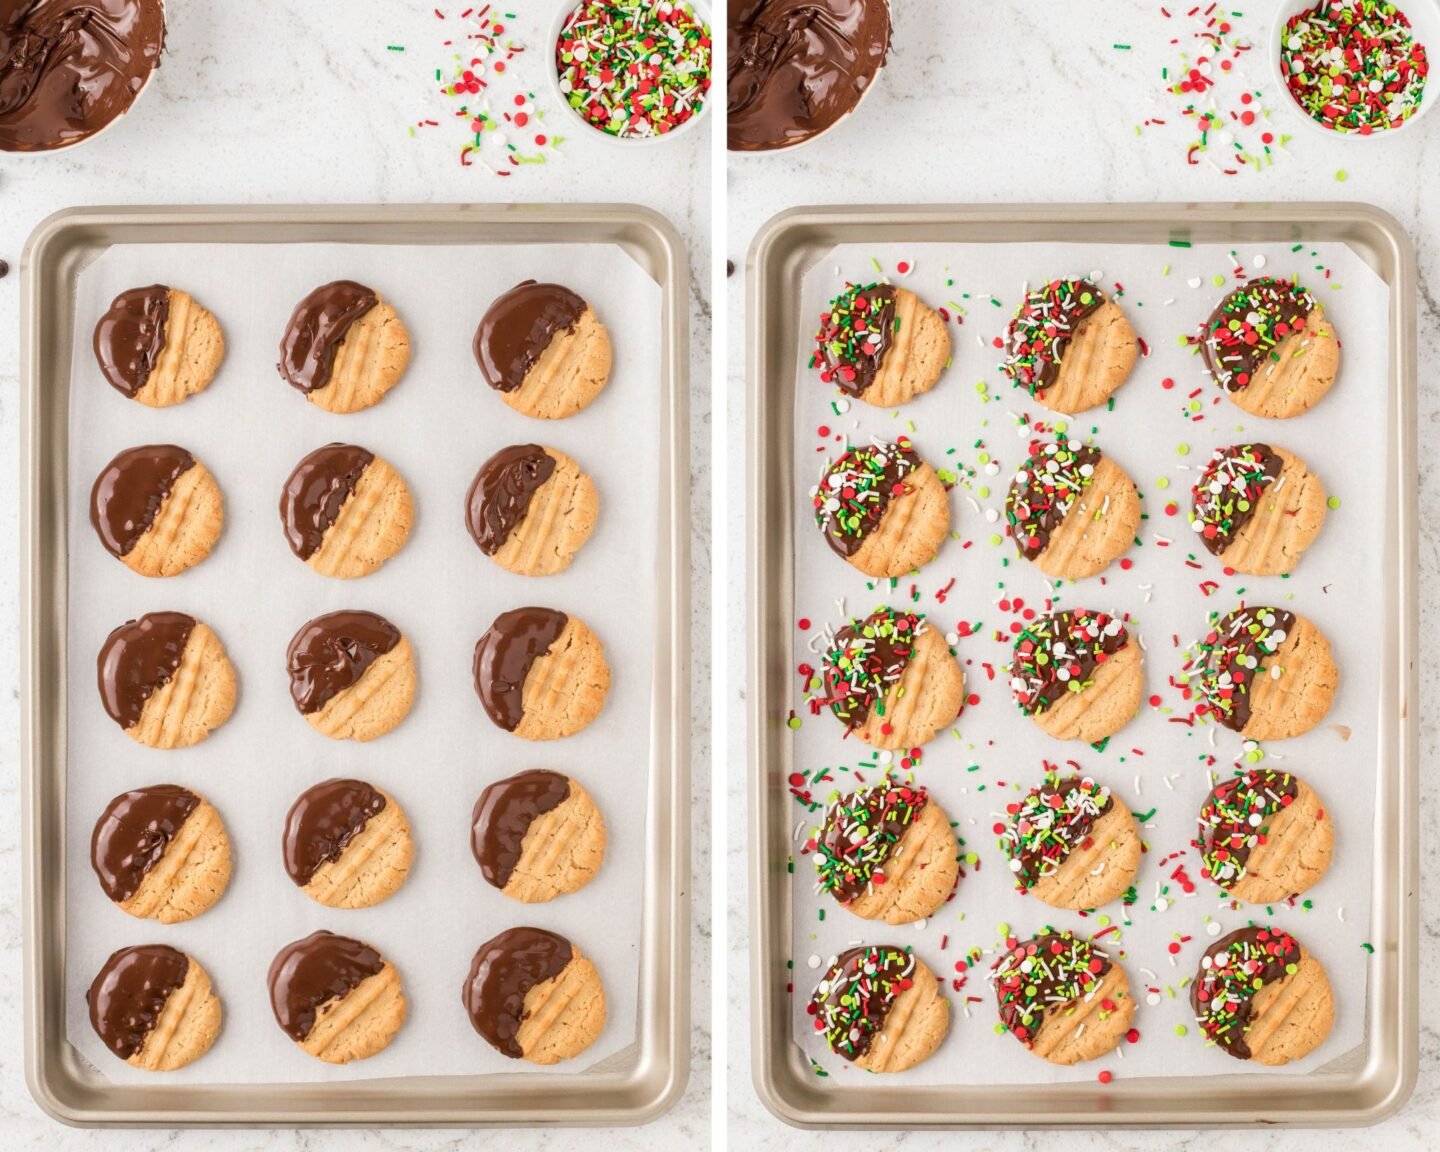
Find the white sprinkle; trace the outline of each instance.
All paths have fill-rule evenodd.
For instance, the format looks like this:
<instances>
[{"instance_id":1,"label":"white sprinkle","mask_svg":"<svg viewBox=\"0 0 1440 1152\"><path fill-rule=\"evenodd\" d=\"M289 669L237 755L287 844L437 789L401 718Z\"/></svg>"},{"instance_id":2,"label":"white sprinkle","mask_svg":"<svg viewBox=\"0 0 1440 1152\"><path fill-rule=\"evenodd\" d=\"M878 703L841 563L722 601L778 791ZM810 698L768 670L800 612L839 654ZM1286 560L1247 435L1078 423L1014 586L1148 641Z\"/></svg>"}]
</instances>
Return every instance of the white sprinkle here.
<instances>
[{"instance_id":1,"label":"white sprinkle","mask_svg":"<svg viewBox=\"0 0 1440 1152\"><path fill-rule=\"evenodd\" d=\"M808 957L807 964L810 969L818 969L822 963L821 956L813 954Z\"/></svg>"}]
</instances>

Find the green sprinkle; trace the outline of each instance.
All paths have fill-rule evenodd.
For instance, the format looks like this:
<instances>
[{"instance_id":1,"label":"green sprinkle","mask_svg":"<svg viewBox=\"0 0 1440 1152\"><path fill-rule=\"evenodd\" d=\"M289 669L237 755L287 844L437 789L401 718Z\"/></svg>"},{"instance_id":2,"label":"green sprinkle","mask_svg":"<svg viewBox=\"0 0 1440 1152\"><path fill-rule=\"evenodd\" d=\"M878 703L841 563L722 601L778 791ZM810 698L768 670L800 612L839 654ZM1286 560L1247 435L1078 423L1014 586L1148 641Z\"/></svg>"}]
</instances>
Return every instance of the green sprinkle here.
<instances>
[{"instance_id":1,"label":"green sprinkle","mask_svg":"<svg viewBox=\"0 0 1440 1152\"><path fill-rule=\"evenodd\" d=\"M1338 509L1341 505L1341 501L1339 497L1335 496L1330 496L1327 501L1327 506L1331 509Z\"/></svg>"}]
</instances>

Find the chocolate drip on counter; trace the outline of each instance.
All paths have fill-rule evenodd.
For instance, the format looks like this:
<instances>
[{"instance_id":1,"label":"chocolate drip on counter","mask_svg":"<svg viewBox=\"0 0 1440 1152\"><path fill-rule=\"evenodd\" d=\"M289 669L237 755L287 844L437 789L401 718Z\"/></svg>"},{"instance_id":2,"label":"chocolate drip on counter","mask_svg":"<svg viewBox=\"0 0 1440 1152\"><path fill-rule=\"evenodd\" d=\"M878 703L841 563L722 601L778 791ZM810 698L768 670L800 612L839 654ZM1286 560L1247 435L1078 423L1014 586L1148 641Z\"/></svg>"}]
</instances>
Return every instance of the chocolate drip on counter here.
<instances>
[{"instance_id":1,"label":"chocolate drip on counter","mask_svg":"<svg viewBox=\"0 0 1440 1152\"><path fill-rule=\"evenodd\" d=\"M306 561L322 548L325 534L338 519L343 506L353 493L366 469L376 457L364 447L333 442L314 451L302 459L290 475L282 492L279 508L288 543L297 557Z\"/></svg>"},{"instance_id":2,"label":"chocolate drip on counter","mask_svg":"<svg viewBox=\"0 0 1440 1152\"><path fill-rule=\"evenodd\" d=\"M516 526L525 518L534 494L554 473L556 462L541 446L531 445L511 445L496 453L480 468L468 492L466 519L468 529L482 551L491 557L502 547Z\"/></svg>"},{"instance_id":3,"label":"chocolate drip on counter","mask_svg":"<svg viewBox=\"0 0 1440 1152\"><path fill-rule=\"evenodd\" d=\"M14 0L0 19L0 150L22 152L51 150L74 144L100 131L129 109L155 67L159 65L166 32L162 0Z\"/></svg>"},{"instance_id":4,"label":"chocolate drip on counter","mask_svg":"<svg viewBox=\"0 0 1440 1152\"><path fill-rule=\"evenodd\" d=\"M1247 1035L1255 1014L1253 1000L1263 986L1288 977L1288 966L1299 962L1302 950L1295 938L1280 930L1252 925L1233 932L1206 948L1200 969L1191 987L1191 1005L1206 1037L1234 1057L1248 1060L1252 1054L1247 1042ZM1225 964L1218 967L1213 963L1216 957L1225 958Z\"/></svg>"},{"instance_id":5,"label":"chocolate drip on counter","mask_svg":"<svg viewBox=\"0 0 1440 1152\"><path fill-rule=\"evenodd\" d=\"M386 797L366 782L353 779L332 778L307 789L294 803L287 816L283 840L284 863L287 873L297 886L305 887L324 864L338 860L352 841L386 805Z\"/></svg>"},{"instance_id":6,"label":"chocolate drip on counter","mask_svg":"<svg viewBox=\"0 0 1440 1152\"><path fill-rule=\"evenodd\" d=\"M334 696L356 684L372 664L399 644L402 634L389 621L375 613L358 610L342 610L317 617L305 624L293 637L287 652L292 698L298 710L307 715L321 710Z\"/></svg>"},{"instance_id":7,"label":"chocolate drip on counter","mask_svg":"<svg viewBox=\"0 0 1440 1152\"><path fill-rule=\"evenodd\" d=\"M351 326L378 305L378 295L371 289L354 281L342 280L323 285L311 292L295 307L280 344L281 360L276 366L284 379L293 387L304 393L314 392L330 383L336 349L346 338Z\"/></svg>"},{"instance_id":8,"label":"chocolate drip on counter","mask_svg":"<svg viewBox=\"0 0 1440 1152\"><path fill-rule=\"evenodd\" d=\"M909 952L892 946L854 947L839 955L817 987L811 999L816 1027L824 1031L831 1050L849 1061L860 1059L869 1051L873 1038L883 1030L896 997L912 986L916 960Z\"/></svg>"},{"instance_id":9,"label":"chocolate drip on counter","mask_svg":"<svg viewBox=\"0 0 1440 1152\"><path fill-rule=\"evenodd\" d=\"M892 345L895 332L896 289L891 285L878 283L849 289L832 302L830 311L822 316L820 329L816 336L822 383L832 384L848 395L860 398L872 385Z\"/></svg>"},{"instance_id":10,"label":"chocolate drip on counter","mask_svg":"<svg viewBox=\"0 0 1440 1152\"><path fill-rule=\"evenodd\" d=\"M473 809L471 849L486 881L500 890L505 887L521 857L524 838L533 822L542 815L558 807L570 795L570 781L565 775L546 770L530 770L493 783L484 789Z\"/></svg>"},{"instance_id":11,"label":"chocolate drip on counter","mask_svg":"<svg viewBox=\"0 0 1440 1152\"><path fill-rule=\"evenodd\" d=\"M186 449L172 444L135 447L118 454L98 476L92 488L89 517L106 550L118 558L126 556L151 528L179 477L196 465L196 459Z\"/></svg>"},{"instance_id":12,"label":"chocolate drip on counter","mask_svg":"<svg viewBox=\"0 0 1440 1152\"><path fill-rule=\"evenodd\" d=\"M1016 478L1007 495L1006 511L1019 549L1026 558L1033 560L1046 550L1054 531L1058 529L1085 485L1080 469L1097 467L1102 457L1101 450L1086 446L1064 449L1058 474L1049 472L1045 464L1050 457L1043 455L1032 456L1023 469L1024 479Z\"/></svg>"},{"instance_id":13,"label":"chocolate drip on counter","mask_svg":"<svg viewBox=\"0 0 1440 1152\"><path fill-rule=\"evenodd\" d=\"M179 667L185 647L197 621L192 616L176 612L155 612L128 622L111 632L100 651L97 662L99 690L105 712L126 731L139 723L145 704L153 693L172 679Z\"/></svg>"},{"instance_id":14,"label":"chocolate drip on counter","mask_svg":"<svg viewBox=\"0 0 1440 1152\"><path fill-rule=\"evenodd\" d=\"M201 802L199 796L185 788L173 785L159 785L126 792L113 798L94 827L91 844L91 863L105 893L114 902L121 903L133 897L146 876L156 867L188 817Z\"/></svg>"},{"instance_id":15,"label":"chocolate drip on counter","mask_svg":"<svg viewBox=\"0 0 1440 1152\"><path fill-rule=\"evenodd\" d=\"M560 636L569 620L566 614L548 608L526 607L501 614L477 643L474 655L473 670L476 691L487 713L496 725L508 731L514 731L523 717L523 687L533 663L547 652Z\"/></svg>"},{"instance_id":16,"label":"chocolate drip on counter","mask_svg":"<svg viewBox=\"0 0 1440 1152\"><path fill-rule=\"evenodd\" d=\"M866 893L875 874L881 873L906 831L913 826L928 802L928 793L922 788L887 780L882 784L862 789L842 798L829 808L816 847L816 864L822 886L843 903L849 903Z\"/></svg>"},{"instance_id":17,"label":"chocolate drip on counter","mask_svg":"<svg viewBox=\"0 0 1440 1152\"><path fill-rule=\"evenodd\" d=\"M133 398L147 382L165 346L170 294L170 289L162 284L133 289L119 294L97 324L93 339L94 351L102 373L111 386L129 398Z\"/></svg>"},{"instance_id":18,"label":"chocolate drip on counter","mask_svg":"<svg viewBox=\"0 0 1440 1152\"><path fill-rule=\"evenodd\" d=\"M733 0L729 3L727 100L729 149L744 151L771 150L796 145L830 128L854 109L885 63L891 32L889 7L883 0Z\"/></svg>"},{"instance_id":19,"label":"chocolate drip on counter","mask_svg":"<svg viewBox=\"0 0 1440 1152\"><path fill-rule=\"evenodd\" d=\"M539 928L519 927L504 931L480 947L473 960L469 975L462 990L462 1000L477 1033L504 1055L518 1060L524 1056L517 1039L518 1032L527 1015L524 1006L526 995L534 987L559 976L574 957L574 948L564 937Z\"/></svg>"},{"instance_id":20,"label":"chocolate drip on counter","mask_svg":"<svg viewBox=\"0 0 1440 1152\"><path fill-rule=\"evenodd\" d=\"M1202 543L1211 554L1219 556L1225 551L1254 516L1266 488L1278 479L1284 467L1284 460L1267 445L1258 443L1218 450L1207 466L1194 490L1196 517L1207 527L1199 533ZM1221 492L1211 492L1210 485L1221 484Z\"/></svg>"},{"instance_id":21,"label":"chocolate drip on counter","mask_svg":"<svg viewBox=\"0 0 1440 1152\"><path fill-rule=\"evenodd\" d=\"M1252 716L1251 686L1263 663L1277 652L1281 642L1272 642L1271 638L1277 630L1288 636L1297 620L1293 613L1277 608L1242 608L1228 614L1220 620L1207 638L1209 648L1205 663L1205 674L1208 682L1206 696L1214 706L1217 721L1231 730L1242 731ZM1258 622L1261 614L1273 615L1274 623L1266 627ZM1229 688L1220 688L1219 679L1226 672L1232 678Z\"/></svg>"},{"instance_id":22,"label":"chocolate drip on counter","mask_svg":"<svg viewBox=\"0 0 1440 1152\"><path fill-rule=\"evenodd\" d=\"M1268 277L1250 281L1233 291L1223 299L1207 321L1200 342L1201 357L1217 383L1230 392L1242 391L1266 364L1276 360L1275 348L1290 336L1303 331L1311 314L1318 306L1313 296L1295 283Z\"/></svg>"},{"instance_id":23,"label":"chocolate drip on counter","mask_svg":"<svg viewBox=\"0 0 1440 1152\"><path fill-rule=\"evenodd\" d=\"M182 986L188 973L189 959L184 953L165 945L145 945L121 949L111 955L93 981L86 995L92 1027L105 1045L120 1058L128 1060L141 1051L159 1019L170 996Z\"/></svg>"},{"instance_id":24,"label":"chocolate drip on counter","mask_svg":"<svg viewBox=\"0 0 1440 1152\"><path fill-rule=\"evenodd\" d=\"M491 387L503 393L520 389L526 376L557 334L572 331L588 305L581 297L561 285L527 280L507 292L492 303L479 324L474 339L473 350L483 375Z\"/></svg>"},{"instance_id":25,"label":"chocolate drip on counter","mask_svg":"<svg viewBox=\"0 0 1440 1152\"><path fill-rule=\"evenodd\" d=\"M322 930L288 945L275 956L268 973L269 994L275 1018L284 1032L297 1042L303 1042L315 1025L318 1011L330 1001L342 999L368 978L380 973L386 963L376 949L361 941Z\"/></svg>"},{"instance_id":26,"label":"chocolate drip on counter","mask_svg":"<svg viewBox=\"0 0 1440 1152\"><path fill-rule=\"evenodd\" d=\"M1228 888L1242 878L1253 850L1267 833L1272 818L1295 801L1299 793L1297 779L1292 775L1268 769L1252 769L1241 776L1223 781L1214 788L1202 807L1198 820L1199 838L1193 843L1200 849L1205 870L1222 887ZM1251 821L1258 816L1259 823Z\"/></svg>"}]
</instances>

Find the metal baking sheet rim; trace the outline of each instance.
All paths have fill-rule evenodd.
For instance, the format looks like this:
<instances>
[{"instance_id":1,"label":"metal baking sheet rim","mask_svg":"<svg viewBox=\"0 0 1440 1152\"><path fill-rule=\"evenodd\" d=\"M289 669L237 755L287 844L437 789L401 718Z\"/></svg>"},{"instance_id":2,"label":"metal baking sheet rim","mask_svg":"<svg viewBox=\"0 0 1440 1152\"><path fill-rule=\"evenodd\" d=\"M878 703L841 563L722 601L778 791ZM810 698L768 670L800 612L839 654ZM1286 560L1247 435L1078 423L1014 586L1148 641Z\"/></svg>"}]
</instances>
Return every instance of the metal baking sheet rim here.
<instances>
[{"instance_id":1,"label":"metal baking sheet rim","mask_svg":"<svg viewBox=\"0 0 1440 1152\"><path fill-rule=\"evenodd\" d=\"M688 378L688 258L681 236L664 216L636 205L523 205L104 207L64 209L42 222L28 239L22 262L21 357L21 778L26 1081L34 1100L51 1117L69 1125L104 1127L274 1126L439 1127L639 1125L657 1118L681 1096L689 1075L690 937L690 850ZM73 277L88 255L112 243L150 240L169 242L620 243L660 284L663 291L659 548L663 557L656 608L670 628L659 628L655 652L652 761L645 853L649 877L644 909L638 1037L624 1068L560 1077L523 1073L474 1077L422 1077L302 1085L124 1086L107 1083L66 1041L63 1006L65 499L66 421L53 413L68 391Z\"/></svg>"},{"instance_id":2,"label":"metal baking sheet rim","mask_svg":"<svg viewBox=\"0 0 1440 1152\"><path fill-rule=\"evenodd\" d=\"M1335 1127L1372 1125L1395 1113L1411 1095L1418 1075L1418 667L1416 262L1412 243L1394 217L1363 203L1177 204L803 207L780 213L758 231L747 259L748 770L752 1077L759 1098L778 1119L799 1128ZM1395 651L1383 681L1377 843L1387 849L1375 863L1375 957L1367 1000L1367 1052L1362 1064L1344 1073L1256 1077L1235 1074L1194 1080L1136 1079L1024 1087L896 1086L877 1078L841 1093L824 1091L790 1032L789 995L780 976L790 955L789 815L784 782L789 773L782 715L765 703L787 699L794 567L790 548L796 303L798 278L836 242L1019 242L1061 240L1138 244L1336 240L1351 244L1390 284L1391 389L1396 400L1388 434L1387 570L1393 594L1386 606L1386 639Z\"/></svg>"}]
</instances>

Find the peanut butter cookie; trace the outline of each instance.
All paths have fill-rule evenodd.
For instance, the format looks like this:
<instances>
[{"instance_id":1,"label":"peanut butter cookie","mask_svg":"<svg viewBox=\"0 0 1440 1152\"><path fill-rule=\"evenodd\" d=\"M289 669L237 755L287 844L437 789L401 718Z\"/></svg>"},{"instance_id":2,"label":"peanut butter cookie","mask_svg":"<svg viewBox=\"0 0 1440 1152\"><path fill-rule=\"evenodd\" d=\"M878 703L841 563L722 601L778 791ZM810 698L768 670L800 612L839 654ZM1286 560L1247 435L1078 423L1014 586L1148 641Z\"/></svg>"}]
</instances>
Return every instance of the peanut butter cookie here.
<instances>
[{"instance_id":1,"label":"peanut butter cookie","mask_svg":"<svg viewBox=\"0 0 1440 1152\"><path fill-rule=\"evenodd\" d=\"M909 949L891 945L854 947L833 958L811 999L810 1008L815 1030L823 1035L831 1051L867 1071L881 1073L905 1071L935 1054L949 1029L949 1005L933 972Z\"/></svg>"},{"instance_id":2,"label":"peanut butter cookie","mask_svg":"<svg viewBox=\"0 0 1440 1152\"><path fill-rule=\"evenodd\" d=\"M525 415L542 419L561 419L575 414L593 402L608 383L613 356L609 334L591 306L581 297L562 285L526 280L493 302L481 321L474 336L474 353L486 382L499 393L506 404Z\"/></svg>"},{"instance_id":3,"label":"peanut butter cookie","mask_svg":"<svg viewBox=\"0 0 1440 1152\"><path fill-rule=\"evenodd\" d=\"M896 407L933 388L951 359L950 333L939 313L925 305L913 292L886 284L848 285L822 316L810 365L820 370L821 381L876 407Z\"/></svg>"},{"instance_id":4,"label":"peanut butter cookie","mask_svg":"<svg viewBox=\"0 0 1440 1152\"><path fill-rule=\"evenodd\" d=\"M216 318L186 293L161 284L121 292L97 324L93 341L96 358L105 379L123 395L148 407L173 406L204 390L212 382L225 353L224 337Z\"/></svg>"},{"instance_id":5,"label":"peanut butter cookie","mask_svg":"<svg viewBox=\"0 0 1440 1152\"><path fill-rule=\"evenodd\" d=\"M210 554L221 533L224 521L222 493L213 477L188 450L171 444L135 447L118 454L98 476L91 490L90 520L104 548L133 571L148 577L172 577L201 562Z\"/></svg>"}]
</instances>

